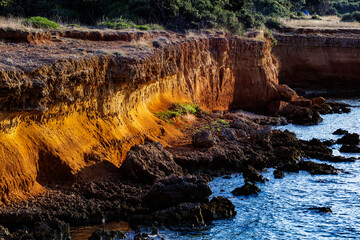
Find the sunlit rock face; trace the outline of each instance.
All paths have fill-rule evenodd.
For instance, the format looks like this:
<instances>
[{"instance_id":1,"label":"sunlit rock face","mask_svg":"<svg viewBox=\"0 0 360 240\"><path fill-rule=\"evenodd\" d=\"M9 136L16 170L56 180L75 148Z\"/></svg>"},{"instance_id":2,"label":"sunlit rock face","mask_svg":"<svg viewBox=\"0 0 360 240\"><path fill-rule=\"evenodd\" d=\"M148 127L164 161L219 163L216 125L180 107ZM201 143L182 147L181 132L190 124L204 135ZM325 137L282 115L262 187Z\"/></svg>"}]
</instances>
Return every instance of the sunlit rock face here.
<instances>
[{"instance_id":1,"label":"sunlit rock face","mask_svg":"<svg viewBox=\"0 0 360 240\"><path fill-rule=\"evenodd\" d=\"M240 108L249 109L264 109L268 102L280 99L276 86L278 82L277 64L270 52L270 42L229 36L209 36L181 37L168 33L169 40L159 44L154 44L149 36L145 39L148 47L131 49L119 41L96 41L64 39L60 42L32 45L21 44L3 49L0 57L5 58L13 55L12 64L2 65L0 73L0 115L1 119L0 150L0 195L4 203L38 193L46 186L53 184L71 183L77 180L95 178L102 174L103 163L107 162L118 168L126 156L127 151L135 144L143 143L145 139L158 141L165 145L172 139L181 136L181 131L157 118L153 113L166 109L171 104L177 102L194 102L207 110L223 110ZM100 47L110 52L97 51ZM31 54L22 56L22 51ZM142 41L138 35L136 41ZM119 49L122 53L113 53Z\"/></svg>"}]
</instances>

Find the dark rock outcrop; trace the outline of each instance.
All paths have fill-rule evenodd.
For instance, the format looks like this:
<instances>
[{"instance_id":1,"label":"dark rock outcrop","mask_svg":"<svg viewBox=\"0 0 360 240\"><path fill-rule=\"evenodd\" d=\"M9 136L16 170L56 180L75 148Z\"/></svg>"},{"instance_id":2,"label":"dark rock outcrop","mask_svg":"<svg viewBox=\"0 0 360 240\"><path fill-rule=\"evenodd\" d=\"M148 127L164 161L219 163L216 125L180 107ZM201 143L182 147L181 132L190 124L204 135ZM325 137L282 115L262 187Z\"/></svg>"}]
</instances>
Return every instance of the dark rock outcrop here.
<instances>
[{"instance_id":1,"label":"dark rock outcrop","mask_svg":"<svg viewBox=\"0 0 360 240\"><path fill-rule=\"evenodd\" d=\"M255 168L251 166L248 166L243 169L243 176L245 180L245 181L249 181L254 183L256 182L260 182L264 183L266 181L263 178Z\"/></svg>"},{"instance_id":2,"label":"dark rock outcrop","mask_svg":"<svg viewBox=\"0 0 360 240\"><path fill-rule=\"evenodd\" d=\"M236 196L247 196L256 194L256 195L261 191L256 185L249 182L245 182L245 183L242 187L234 189L232 192L233 195Z\"/></svg>"},{"instance_id":3,"label":"dark rock outcrop","mask_svg":"<svg viewBox=\"0 0 360 240\"><path fill-rule=\"evenodd\" d=\"M276 169L277 170L274 170L273 174L275 178L276 179L280 179L284 177L285 177L285 176L284 172Z\"/></svg>"},{"instance_id":4,"label":"dark rock outcrop","mask_svg":"<svg viewBox=\"0 0 360 240\"><path fill-rule=\"evenodd\" d=\"M120 169L120 172L123 177L129 180L146 184L153 184L155 181L171 175L182 175L183 173L181 167L175 163L172 154L165 150L160 143L155 142L153 143L149 143L142 145L137 145L131 148L127 155L127 156Z\"/></svg>"},{"instance_id":5,"label":"dark rock outcrop","mask_svg":"<svg viewBox=\"0 0 360 240\"><path fill-rule=\"evenodd\" d=\"M154 210L163 209L175 206L181 203L188 202L190 203L207 202L209 197L212 193L210 188L205 180L199 177L193 176L188 176L182 177L172 176L159 181L152 186L150 190L144 198L144 201L148 207Z\"/></svg>"},{"instance_id":6,"label":"dark rock outcrop","mask_svg":"<svg viewBox=\"0 0 360 240\"><path fill-rule=\"evenodd\" d=\"M345 135L350 133L346 130L340 129L338 129L332 133L335 135Z\"/></svg>"},{"instance_id":7,"label":"dark rock outcrop","mask_svg":"<svg viewBox=\"0 0 360 240\"><path fill-rule=\"evenodd\" d=\"M125 237L126 237L124 233L120 231L103 229L96 229L88 240L114 240L125 239Z\"/></svg>"},{"instance_id":8,"label":"dark rock outcrop","mask_svg":"<svg viewBox=\"0 0 360 240\"><path fill-rule=\"evenodd\" d=\"M336 143L340 144L355 145L359 145L360 143L360 139L358 134L355 133L349 134L350 133L346 134L341 138L336 141Z\"/></svg>"},{"instance_id":9,"label":"dark rock outcrop","mask_svg":"<svg viewBox=\"0 0 360 240\"><path fill-rule=\"evenodd\" d=\"M201 130L193 135L193 140L192 142L194 146L198 147L202 147L209 148L215 145L216 141L212 138L211 133L210 131Z\"/></svg>"},{"instance_id":10,"label":"dark rock outcrop","mask_svg":"<svg viewBox=\"0 0 360 240\"><path fill-rule=\"evenodd\" d=\"M299 169L302 170L310 172L310 174L314 175L321 174L330 174L337 175L337 169L331 165L327 164L321 164L310 161L300 161L298 165L299 165Z\"/></svg>"},{"instance_id":11,"label":"dark rock outcrop","mask_svg":"<svg viewBox=\"0 0 360 240\"><path fill-rule=\"evenodd\" d=\"M340 152L349 153L360 153L360 148L358 146L354 145L349 145L345 144L340 148Z\"/></svg>"}]
</instances>

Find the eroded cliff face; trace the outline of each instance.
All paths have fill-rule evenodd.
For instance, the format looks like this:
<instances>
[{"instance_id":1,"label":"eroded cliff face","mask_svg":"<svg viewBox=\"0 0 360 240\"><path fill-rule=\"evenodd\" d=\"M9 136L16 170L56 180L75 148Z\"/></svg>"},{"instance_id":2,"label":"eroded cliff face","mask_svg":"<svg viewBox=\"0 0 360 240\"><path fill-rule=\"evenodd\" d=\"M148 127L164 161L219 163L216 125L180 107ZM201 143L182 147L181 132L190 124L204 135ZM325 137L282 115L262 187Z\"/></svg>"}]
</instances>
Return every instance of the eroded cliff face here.
<instances>
[{"instance_id":1,"label":"eroded cliff face","mask_svg":"<svg viewBox=\"0 0 360 240\"><path fill-rule=\"evenodd\" d=\"M273 34L279 43L273 50L274 55L277 56L281 64L279 78L280 82L295 87L309 88L314 89L318 88L339 89L360 89L360 31L355 29L324 30L304 29L289 29L285 32Z\"/></svg>"},{"instance_id":2,"label":"eroded cliff face","mask_svg":"<svg viewBox=\"0 0 360 240\"><path fill-rule=\"evenodd\" d=\"M177 102L193 102L208 110L226 110L230 108L260 109L265 108L267 103L280 98L277 89L277 66L270 52L270 42L227 36L203 36L194 37L176 36L170 34L167 38L151 39L141 43L137 42L128 45L120 41L108 42L64 39L47 45L5 44L1 46L1 55L4 60L1 65L0 80L1 99L0 104L1 115L0 152L0 194L2 203L36 193L48 185L70 182L80 179L91 179L107 173L102 167L103 162L109 162L116 167L120 166L130 147L147 139L159 141L166 145L169 140L181 136L181 131L154 116L154 112L163 111L171 104Z\"/></svg>"}]
</instances>

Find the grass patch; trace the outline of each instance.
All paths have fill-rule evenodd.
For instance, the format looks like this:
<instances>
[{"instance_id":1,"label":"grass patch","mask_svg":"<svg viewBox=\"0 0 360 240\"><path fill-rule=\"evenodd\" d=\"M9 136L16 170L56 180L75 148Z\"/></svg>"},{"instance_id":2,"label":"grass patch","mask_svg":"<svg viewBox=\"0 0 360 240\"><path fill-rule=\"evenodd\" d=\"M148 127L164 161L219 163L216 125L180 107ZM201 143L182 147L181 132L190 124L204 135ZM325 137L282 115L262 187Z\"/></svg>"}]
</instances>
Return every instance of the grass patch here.
<instances>
[{"instance_id":1,"label":"grass patch","mask_svg":"<svg viewBox=\"0 0 360 240\"><path fill-rule=\"evenodd\" d=\"M30 27L42 29L56 29L60 27L60 25L46 18L35 16L36 17L31 17L24 20L22 24L28 27Z\"/></svg>"},{"instance_id":2,"label":"grass patch","mask_svg":"<svg viewBox=\"0 0 360 240\"><path fill-rule=\"evenodd\" d=\"M131 21L131 20L120 17L121 18L111 19L112 20L107 19L98 24L97 26L103 28L113 29L117 30L128 29L136 29L145 31L152 30L163 30L165 29L161 26L157 24L150 24L142 25L138 25Z\"/></svg>"},{"instance_id":3,"label":"grass patch","mask_svg":"<svg viewBox=\"0 0 360 240\"><path fill-rule=\"evenodd\" d=\"M181 115L186 114L190 114L197 115L201 110L198 105L194 104L181 104L177 103L173 105L172 105L169 110L163 112L157 113L155 113L156 116L161 119L169 123L173 123L172 122L170 119L181 116Z\"/></svg>"}]
</instances>

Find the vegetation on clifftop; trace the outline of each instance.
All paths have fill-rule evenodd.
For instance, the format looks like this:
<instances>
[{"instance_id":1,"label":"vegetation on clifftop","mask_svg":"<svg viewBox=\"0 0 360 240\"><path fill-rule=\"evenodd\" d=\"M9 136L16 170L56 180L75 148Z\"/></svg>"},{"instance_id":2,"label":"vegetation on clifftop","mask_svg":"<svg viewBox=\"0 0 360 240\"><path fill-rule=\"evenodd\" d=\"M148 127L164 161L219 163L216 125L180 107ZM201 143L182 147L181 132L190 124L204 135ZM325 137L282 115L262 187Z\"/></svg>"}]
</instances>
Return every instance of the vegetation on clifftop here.
<instances>
[{"instance_id":1,"label":"vegetation on clifftop","mask_svg":"<svg viewBox=\"0 0 360 240\"><path fill-rule=\"evenodd\" d=\"M63 22L73 22L115 29L136 28L143 30L154 29L148 24L156 24L175 30L220 28L225 29L234 33L241 33L244 28L258 28L263 27L266 23L270 24L275 22L277 18L282 17L295 19L304 18L304 11L308 11L311 15L330 15L352 13L360 10L360 0L342 0L338 1L332 0L51 0L47 1L41 0L0 0L0 14L4 16L17 16L26 17L37 16L46 17L53 20L59 20ZM344 19L354 19L348 16Z\"/></svg>"}]
</instances>

